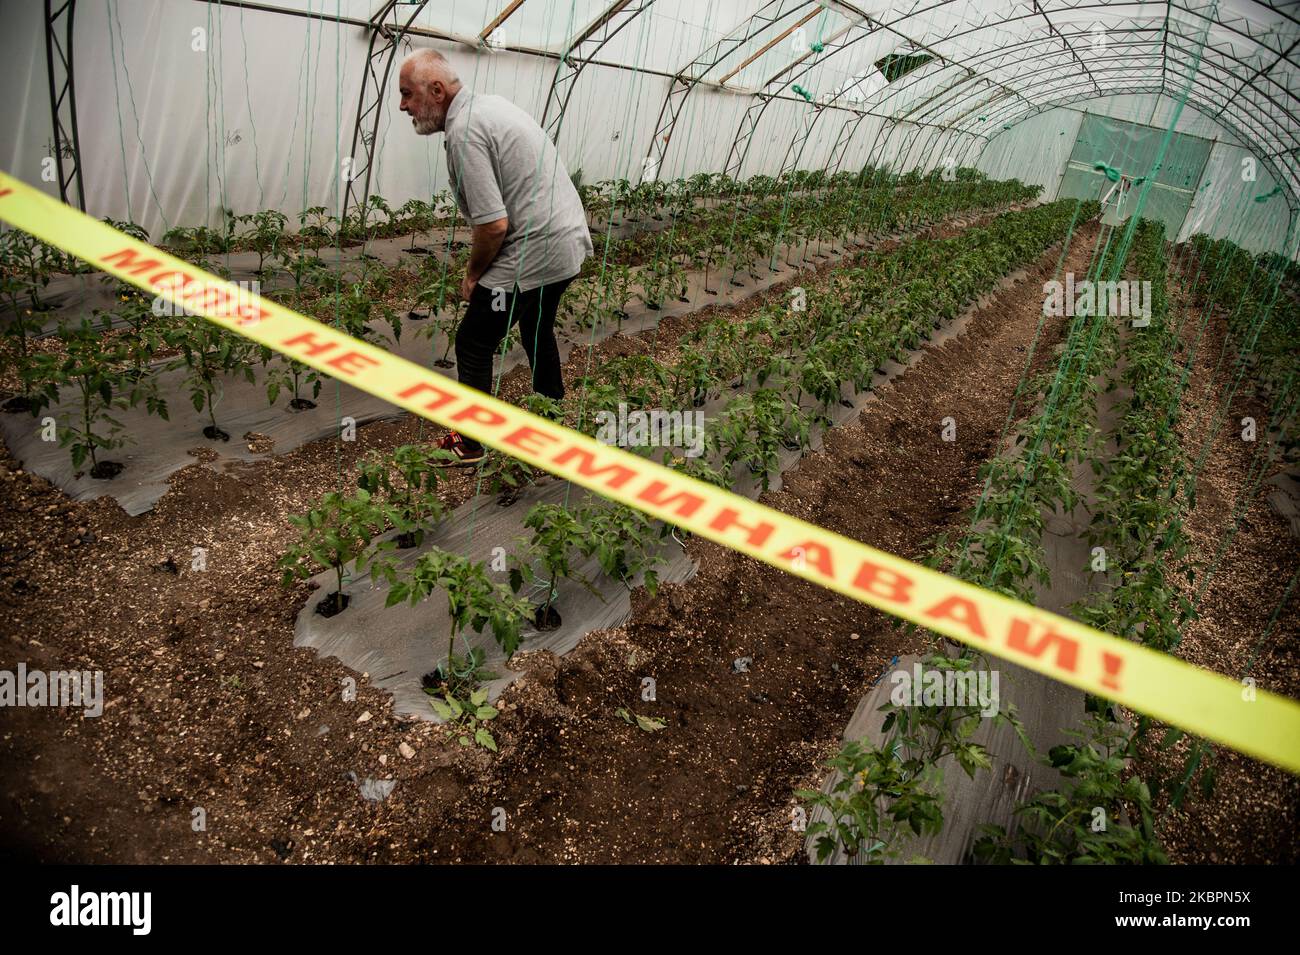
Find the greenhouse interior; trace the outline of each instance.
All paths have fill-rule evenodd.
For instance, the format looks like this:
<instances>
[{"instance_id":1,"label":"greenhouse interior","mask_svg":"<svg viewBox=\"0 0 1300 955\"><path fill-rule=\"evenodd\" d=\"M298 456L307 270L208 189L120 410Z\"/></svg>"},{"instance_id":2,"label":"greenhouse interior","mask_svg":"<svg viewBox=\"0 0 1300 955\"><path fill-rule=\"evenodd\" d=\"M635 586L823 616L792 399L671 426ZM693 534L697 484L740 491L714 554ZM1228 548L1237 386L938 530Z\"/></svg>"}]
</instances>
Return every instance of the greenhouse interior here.
<instances>
[{"instance_id":1,"label":"greenhouse interior","mask_svg":"<svg viewBox=\"0 0 1300 955\"><path fill-rule=\"evenodd\" d=\"M0 328L0 604L0 857L19 862L168 866L462 863L744 865L1287 865L1300 859L1300 3L713 0L0 0Z\"/></svg>"}]
</instances>

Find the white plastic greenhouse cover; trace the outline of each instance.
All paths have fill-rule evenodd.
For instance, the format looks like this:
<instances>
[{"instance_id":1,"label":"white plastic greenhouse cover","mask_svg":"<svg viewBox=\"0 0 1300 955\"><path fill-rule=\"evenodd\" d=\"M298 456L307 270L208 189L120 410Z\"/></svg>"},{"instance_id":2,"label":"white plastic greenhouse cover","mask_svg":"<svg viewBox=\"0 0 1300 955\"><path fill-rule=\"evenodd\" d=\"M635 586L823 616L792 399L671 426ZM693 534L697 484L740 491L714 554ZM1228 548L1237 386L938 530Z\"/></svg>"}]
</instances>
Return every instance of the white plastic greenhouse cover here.
<instances>
[{"instance_id":1,"label":"white plastic greenhouse cover","mask_svg":"<svg viewBox=\"0 0 1300 955\"><path fill-rule=\"evenodd\" d=\"M219 222L222 210L339 208L353 140L371 38L397 35L397 57L424 45L443 51L469 87L509 97L541 120L564 116L556 139L567 165L587 181L724 171L746 176L789 168L855 170L868 163L901 172L953 162L1044 186L1049 200L1061 182L1086 113L1176 131L1209 141L1180 237L1204 230L1249 246L1295 252L1293 212L1300 204L1300 2L1020 2L701 0L279 0L215 3L186 0L76 0L72 51L82 178L88 212L142 224L157 238L169 226ZM0 0L5 169L36 184L53 149L44 5L28 0ZM394 205L447 187L440 137L417 137L396 107L395 66L382 90L369 189ZM891 54L912 68L889 81L880 67ZM1127 124L1115 122L1109 150L1122 149ZM570 97L548 103L557 78Z\"/></svg>"}]
</instances>

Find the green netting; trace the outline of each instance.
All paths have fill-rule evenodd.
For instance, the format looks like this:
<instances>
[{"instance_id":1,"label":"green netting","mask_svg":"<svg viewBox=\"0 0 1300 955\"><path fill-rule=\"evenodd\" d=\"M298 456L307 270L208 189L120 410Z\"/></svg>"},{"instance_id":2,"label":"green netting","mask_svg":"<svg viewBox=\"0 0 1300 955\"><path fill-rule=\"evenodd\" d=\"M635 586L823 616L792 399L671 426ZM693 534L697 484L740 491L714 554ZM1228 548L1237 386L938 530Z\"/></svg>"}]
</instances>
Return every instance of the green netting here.
<instances>
[{"instance_id":1,"label":"green netting","mask_svg":"<svg viewBox=\"0 0 1300 955\"><path fill-rule=\"evenodd\" d=\"M1167 235L1177 236L1190 209L1213 146L1210 140L1175 132L1162 158L1160 152L1167 129L1086 113L1083 118L1058 191L1058 197L1101 200L1119 177L1125 176L1134 181L1149 177L1152 185L1144 202L1143 216L1164 223Z\"/></svg>"}]
</instances>

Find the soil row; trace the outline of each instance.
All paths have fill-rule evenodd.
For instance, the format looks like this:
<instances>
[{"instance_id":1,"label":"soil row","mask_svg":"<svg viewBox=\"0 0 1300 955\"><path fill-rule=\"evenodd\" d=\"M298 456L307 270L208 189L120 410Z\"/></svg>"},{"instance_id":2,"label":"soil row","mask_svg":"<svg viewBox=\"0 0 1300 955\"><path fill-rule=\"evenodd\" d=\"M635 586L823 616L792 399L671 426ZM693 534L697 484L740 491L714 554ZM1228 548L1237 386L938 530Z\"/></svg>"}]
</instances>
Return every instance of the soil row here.
<instances>
[{"instance_id":1,"label":"soil row","mask_svg":"<svg viewBox=\"0 0 1300 955\"><path fill-rule=\"evenodd\" d=\"M424 781L432 791L461 788L462 796L405 858L492 861L790 862L800 858L801 834L790 826L795 789L819 783L820 771L857 699L896 655L915 649L888 616L714 545L696 541L690 545L701 571L690 583L665 587L655 600L642 600L627 626L591 634L561 661L538 653L506 697L517 709L502 730L503 751L486 778L473 782L436 774ZM975 317L965 334L932 350L891 384L855 423L828 431L824 448L785 473L783 491L762 498L771 506L897 554L917 559L935 534L952 528L979 495L978 467L994 453L1041 314L1041 282L1054 272L1059 251L1043 257L1024 282L1002 293ZM1032 369L1044 367L1065 330L1062 321L1047 324ZM666 730L648 734L616 717L619 707L664 721ZM1082 271L1090 252L1087 228L1076 238L1065 267ZM490 832L488 813L499 805L511 820L505 832ZM958 441L941 440L941 421L948 415L958 419ZM644 678L654 679L655 700L643 699Z\"/></svg>"},{"instance_id":2,"label":"soil row","mask_svg":"<svg viewBox=\"0 0 1300 955\"><path fill-rule=\"evenodd\" d=\"M354 482L357 462L369 452L439 434L422 419L407 418L360 428L355 443L318 442L267 461L182 469L154 511L130 519L109 499L73 503L6 453L0 471L0 495L11 515L0 538L0 601L8 608L0 667L103 669L108 700L103 716L87 720L70 711L15 709L0 743L0 760L13 767L0 796L0 830L16 850L63 861L364 860L380 852L370 845L374 808L356 795L358 777L425 775L448 769L452 779L474 779L486 766L486 755L444 747L429 726L407 726L388 716L390 698L368 686L366 677L290 644L302 592L281 590L275 564L291 536L284 515L301 512L323 493ZM717 314L739 319L785 291L778 286L734 309L715 308L664 323L654 334L614 338L595 352L592 365L627 350L669 351L683 334ZM466 472L447 482L445 503L451 508L472 495L474 477ZM518 398L529 388L526 369L505 376L503 396ZM587 355L577 355L565 372L571 382L587 368ZM191 828L192 809L204 808L207 831ZM933 238L955 233L963 227L947 224L924 231ZM351 683L357 684L355 700L343 695ZM336 830L350 834L343 843L330 836Z\"/></svg>"},{"instance_id":3,"label":"soil row","mask_svg":"<svg viewBox=\"0 0 1300 955\"><path fill-rule=\"evenodd\" d=\"M1245 379L1235 384L1234 357L1227 342L1227 318L1221 305L1208 314L1190 296L1197 276L1194 268L1182 272L1177 261L1171 270L1171 319L1181 320L1180 333L1186 352L1194 352L1177 431L1189 468L1205 453L1205 460L1196 480L1195 505L1183 520L1198 573L1194 584L1183 582L1184 595L1197 603L1198 616L1183 629L1183 640L1174 652L1188 662L1240 679L1248 674L1260 688L1294 699L1300 698L1300 594L1293 592L1279 613L1279 606L1300 562L1300 545L1287 524L1267 505L1267 479L1284 465L1268 465L1269 448L1265 441L1270 409ZM1172 862L1191 864L1296 863L1300 858L1300 778L1216 744L1213 748L1214 788L1209 795L1194 790L1181 810L1160 806L1164 814L1158 831ZM1159 735L1143 749L1140 769L1167 777L1182 775L1192 741L1185 738L1169 750L1160 750ZM1258 441L1243 440L1241 421L1252 416L1258 423Z\"/></svg>"}]
</instances>

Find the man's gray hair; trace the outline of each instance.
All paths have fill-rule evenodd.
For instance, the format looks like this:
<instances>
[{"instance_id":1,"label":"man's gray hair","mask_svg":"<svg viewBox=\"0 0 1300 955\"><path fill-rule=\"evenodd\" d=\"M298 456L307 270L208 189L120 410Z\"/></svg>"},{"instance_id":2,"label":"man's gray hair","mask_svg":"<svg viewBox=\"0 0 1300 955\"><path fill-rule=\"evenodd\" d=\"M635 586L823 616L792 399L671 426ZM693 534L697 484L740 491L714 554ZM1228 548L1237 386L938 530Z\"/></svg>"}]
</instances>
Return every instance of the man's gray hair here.
<instances>
[{"instance_id":1,"label":"man's gray hair","mask_svg":"<svg viewBox=\"0 0 1300 955\"><path fill-rule=\"evenodd\" d=\"M421 82L428 83L439 80L452 87L460 85L460 80L444 55L436 50L426 48L417 50L405 58L403 65L411 64L415 77Z\"/></svg>"}]
</instances>

